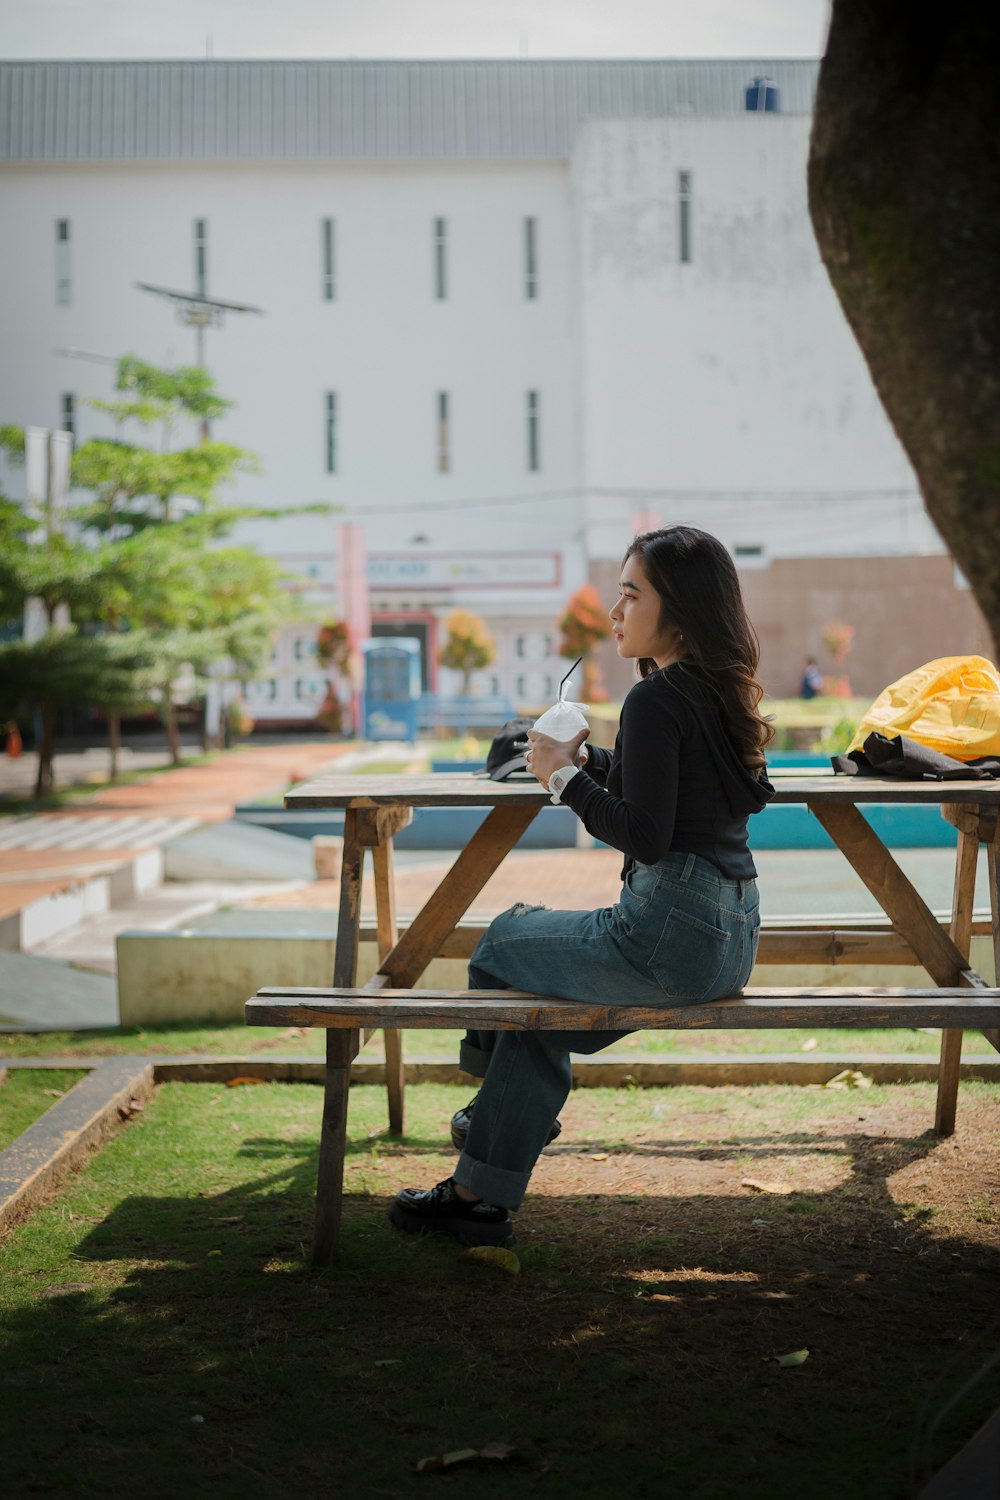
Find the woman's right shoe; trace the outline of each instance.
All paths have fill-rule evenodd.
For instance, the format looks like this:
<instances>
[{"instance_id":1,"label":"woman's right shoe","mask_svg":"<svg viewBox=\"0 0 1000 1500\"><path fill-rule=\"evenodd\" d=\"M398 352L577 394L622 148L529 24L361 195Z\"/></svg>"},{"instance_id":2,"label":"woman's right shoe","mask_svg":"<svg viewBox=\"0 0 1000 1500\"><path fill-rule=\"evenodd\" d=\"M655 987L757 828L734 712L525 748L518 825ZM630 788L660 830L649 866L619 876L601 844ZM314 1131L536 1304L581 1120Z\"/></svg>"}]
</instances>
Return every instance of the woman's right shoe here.
<instances>
[{"instance_id":1,"label":"woman's right shoe","mask_svg":"<svg viewBox=\"0 0 1000 1500\"><path fill-rule=\"evenodd\" d=\"M453 1178L449 1178L429 1190L409 1188L399 1192L389 1207L388 1216L394 1227L408 1233L449 1235L465 1246L491 1245L509 1248L515 1244L514 1228L506 1208L481 1201L470 1202L460 1198L455 1191Z\"/></svg>"},{"instance_id":2,"label":"woman's right shoe","mask_svg":"<svg viewBox=\"0 0 1000 1500\"><path fill-rule=\"evenodd\" d=\"M450 1124L452 1144L456 1150L460 1152L464 1149L470 1126L471 1117L478 1095L478 1093L468 1104L460 1109L452 1116ZM561 1123L558 1119L554 1122L545 1145L551 1144L561 1133L562 1128Z\"/></svg>"}]
</instances>

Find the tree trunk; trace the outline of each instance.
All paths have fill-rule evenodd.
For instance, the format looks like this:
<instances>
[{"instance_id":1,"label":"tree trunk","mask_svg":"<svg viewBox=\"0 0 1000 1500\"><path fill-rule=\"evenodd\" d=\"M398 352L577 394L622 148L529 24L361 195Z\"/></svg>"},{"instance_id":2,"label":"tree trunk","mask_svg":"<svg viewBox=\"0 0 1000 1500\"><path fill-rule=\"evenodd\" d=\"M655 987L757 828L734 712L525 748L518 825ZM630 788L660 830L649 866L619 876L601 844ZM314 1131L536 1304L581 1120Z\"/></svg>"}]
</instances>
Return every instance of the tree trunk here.
<instances>
[{"instance_id":1,"label":"tree trunk","mask_svg":"<svg viewBox=\"0 0 1000 1500\"><path fill-rule=\"evenodd\" d=\"M1000 7L977 0L953 0L949 6L887 4L882 0L833 0L829 42L820 72L808 171L810 209L822 258L893 426L916 472L928 512L970 584L990 626L996 651L1000 643L1000 88L997 83Z\"/></svg>"},{"instance_id":2,"label":"tree trunk","mask_svg":"<svg viewBox=\"0 0 1000 1500\"><path fill-rule=\"evenodd\" d=\"M112 782L117 779L119 768L119 755L121 747L121 715L113 710L108 716L109 773L109 778Z\"/></svg>"},{"instance_id":3,"label":"tree trunk","mask_svg":"<svg viewBox=\"0 0 1000 1500\"><path fill-rule=\"evenodd\" d=\"M163 721L172 765L176 766L182 764L181 746L176 709L172 696L172 683L167 683L164 688L163 711Z\"/></svg>"},{"instance_id":4,"label":"tree trunk","mask_svg":"<svg viewBox=\"0 0 1000 1500\"><path fill-rule=\"evenodd\" d=\"M48 705L42 709L42 735L38 750L38 760L34 796L37 801L55 790L54 767L55 731L56 710L54 706Z\"/></svg>"}]
</instances>

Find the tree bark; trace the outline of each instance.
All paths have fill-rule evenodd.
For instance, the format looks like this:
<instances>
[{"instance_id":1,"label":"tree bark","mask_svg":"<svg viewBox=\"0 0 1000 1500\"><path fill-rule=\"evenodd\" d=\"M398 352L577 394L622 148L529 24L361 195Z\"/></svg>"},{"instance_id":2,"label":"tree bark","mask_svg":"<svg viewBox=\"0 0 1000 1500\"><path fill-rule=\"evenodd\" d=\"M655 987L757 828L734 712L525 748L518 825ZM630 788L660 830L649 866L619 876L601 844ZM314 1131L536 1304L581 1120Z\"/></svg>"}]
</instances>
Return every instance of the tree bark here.
<instances>
[{"instance_id":1,"label":"tree bark","mask_svg":"<svg viewBox=\"0 0 1000 1500\"><path fill-rule=\"evenodd\" d=\"M56 709L49 704L42 708L42 735L38 750L38 760L34 793L34 797L37 801L55 790L54 768L55 730Z\"/></svg>"},{"instance_id":2,"label":"tree bark","mask_svg":"<svg viewBox=\"0 0 1000 1500\"><path fill-rule=\"evenodd\" d=\"M118 712L112 711L108 713L109 776L109 780L113 781L117 779L119 764L119 754L121 746L121 716Z\"/></svg>"},{"instance_id":3,"label":"tree bark","mask_svg":"<svg viewBox=\"0 0 1000 1500\"><path fill-rule=\"evenodd\" d=\"M893 0L833 0L829 39L819 78L808 171L810 210L822 258L893 426L916 472L927 510L974 592L992 631L995 652L1000 645L1000 138L1000 86L997 81L1000 9L981 0L953 0L947 7Z\"/></svg>"},{"instance_id":4,"label":"tree bark","mask_svg":"<svg viewBox=\"0 0 1000 1500\"><path fill-rule=\"evenodd\" d=\"M167 683L164 688L163 709L163 721L172 765L176 766L182 764L181 744L176 711L172 696L173 683Z\"/></svg>"}]
</instances>

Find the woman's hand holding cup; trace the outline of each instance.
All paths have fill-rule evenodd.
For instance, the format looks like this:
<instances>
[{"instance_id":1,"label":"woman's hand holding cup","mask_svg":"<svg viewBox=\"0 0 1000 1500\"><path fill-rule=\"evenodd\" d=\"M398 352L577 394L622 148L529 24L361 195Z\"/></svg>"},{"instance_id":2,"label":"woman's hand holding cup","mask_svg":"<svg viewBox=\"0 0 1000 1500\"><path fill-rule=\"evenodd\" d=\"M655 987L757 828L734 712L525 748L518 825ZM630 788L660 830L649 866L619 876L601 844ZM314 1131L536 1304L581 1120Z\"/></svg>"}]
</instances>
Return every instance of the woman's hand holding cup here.
<instances>
[{"instance_id":1,"label":"woman's hand holding cup","mask_svg":"<svg viewBox=\"0 0 1000 1500\"><path fill-rule=\"evenodd\" d=\"M556 740L542 732L534 730L527 730L529 746L526 756L528 767L543 786L548 789L549 778L557 768L567 766L583 766L587 757L581 754L584 743L590 732L589 727L582 729L569 741Z\"/></svg>"}]
</instances>

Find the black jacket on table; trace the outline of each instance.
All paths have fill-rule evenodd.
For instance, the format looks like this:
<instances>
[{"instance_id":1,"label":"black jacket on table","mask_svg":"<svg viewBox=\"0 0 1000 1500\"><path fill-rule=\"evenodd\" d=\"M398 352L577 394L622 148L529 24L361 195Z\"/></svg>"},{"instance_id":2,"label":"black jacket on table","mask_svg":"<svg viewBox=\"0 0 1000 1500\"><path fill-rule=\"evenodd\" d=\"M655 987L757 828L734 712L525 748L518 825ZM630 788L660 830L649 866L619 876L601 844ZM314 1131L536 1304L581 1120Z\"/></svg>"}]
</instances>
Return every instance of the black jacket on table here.
<instances>
[{"instance_id":1,"label":"black jacket on table","mask_svg":"<svg viewBox=\"0 0 1000 1500\"><path fill-rule=\"evenodd\" d=\"M593 836L626 854L623 879L634 863L653 864L671 852L693 853L713 863L726 879L751 879L756 873L747 842L747 817L763 808L774 793L765 773L755 776L743 763L722 724L713 688L696 672L680 661L636 683L624 700L614 751L588 746L590 758L582 774L570 778L560 799L573 809Z\"/></svg>"}]
</instances>

